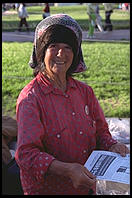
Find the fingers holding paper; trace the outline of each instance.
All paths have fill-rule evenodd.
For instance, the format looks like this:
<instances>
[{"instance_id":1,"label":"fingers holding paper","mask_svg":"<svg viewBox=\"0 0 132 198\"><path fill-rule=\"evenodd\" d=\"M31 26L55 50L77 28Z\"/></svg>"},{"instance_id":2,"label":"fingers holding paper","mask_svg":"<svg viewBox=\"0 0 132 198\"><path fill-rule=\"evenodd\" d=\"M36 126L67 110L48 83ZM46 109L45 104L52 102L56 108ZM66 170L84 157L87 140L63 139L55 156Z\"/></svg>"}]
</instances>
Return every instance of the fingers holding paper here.
<instances>
[{"instance_id":1,"label":"fingers holding paper","mask_svg":"<svg viewBox=\"0 0 132 198\"><path fill-rule=\"evenodd\" d=\"M125 155L129 153L130 153L130 152L126 145L122 143L118 143L120 142L117 143L112 145L109 149L109 151L113 152L118 153L123 157L127 156Z\"/></svg>"},{"instance_id":2,"label":"fingers holding paper","mask_svg":"<svg viewBox=\"0 0 132 198\"><path fill-rule=\"evenodd\" d=\"M95 185L96 181L96 177L91 173L88 170L88 169L80 164L76 163L73 163L71 169L70 173L70 177L73 183L74 188L78 188L78 187L83 185L89 188L89 187L93 187L91 186Z\"/></svg>"}]
</instances>

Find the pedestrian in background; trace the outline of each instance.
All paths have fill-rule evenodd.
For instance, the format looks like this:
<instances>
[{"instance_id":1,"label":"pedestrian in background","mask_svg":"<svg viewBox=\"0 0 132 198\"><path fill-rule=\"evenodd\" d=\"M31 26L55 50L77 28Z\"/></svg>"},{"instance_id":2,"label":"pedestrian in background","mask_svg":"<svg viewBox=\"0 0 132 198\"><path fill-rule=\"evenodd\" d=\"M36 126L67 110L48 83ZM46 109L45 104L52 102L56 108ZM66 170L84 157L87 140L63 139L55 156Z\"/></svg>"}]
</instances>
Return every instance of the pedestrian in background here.
<instances>
[{"instance_id":1,"label":"pedestrian in background","mask_svg":"<svg viewBox=\"0 0 132 198\"><path fill-rule=\"evenodd\" d=\"M45 8L43 10L44 14L43 12L43 19L44 19L49 16L50 16L50 8L48 3L45 3Z\"/></svg>"},{"instance_id":2,"label":"pedestrian in background","mask_svg":"<svg viewBox=\"0 0 132 198\"><path fill-rule=\"evenodd\" d=\"M6 4L4 2L2 5L2 11L5 12L6 10Z\"/></svg>"},{"instance_id":3,"label":"pedestrian in background","mask_svg":"<svg viewBox=\"0 0 132 198\"><path fill-rule=\"evenodd\" d=\"M104 31L108 31L106 30L111 31L113 30L113 28L110 17L111 17L111 15L113 12L113 3L103 3L105 11L105 22Z\"/></svg>"},{"instance_id":4,"label":"pedestrian in background","mask_svg":"<svg viewBox=\"0 0 132 198\"><path fill-rule=\"evenodd\" d=\"M119 3L118 8L118 9L122 9L122 3Z\"/></svg>"},{"instance_id":5,"label":"pedestrian in background","mask_svg":"<svg viewBox=\"0 0 132 198\"><path fill-rule=\"evenodd\" d=\"M13 9L14 11L15 9L15 5L14 3L12 7Z\"/></svg>"},{"instance_id":6,"label":"pedestrian in background","mask_svg":"<svg viewBox=\"0 0 132 198\"><path fill-rule=\"evenodd\" d=\"M15 3L15 7L18 12L19 7L19 3Z\"/></svg>"},{"instance_id":7,"label":"pedestrian in background","mask_svg":"<svg viewBox=\"0 0 132 198\"><path fill-rule=\"evenodd\" d=\"M28 31L29 31L29 27L26 19L27 18L29 17L27 12L25 3L21 3L18 9L18 15L20 19L19 27L18 31L21 31L22 26L25 25L27 30Z\"/></svg>"},{"instance_id":8,"label":"pedestrian in background","mask_svg":"<svg viewBox=\"0 0 132 198\"><path fill-rule=\"evenodd\" d=\"M130 3L122 3L122 10L127 11L125 10L129 10Z\"/></svg>"},{"instance_id":9,"label":"pedestrian in background","mask_svg":"<svg viewBox=\"0 0 132 198\"><path fill-rule=\"evenodd\" d=\"M89 26L88 34L87 38L91 38L89 39L95 38L94 33L95 26L96 22L96 3L87 3L87 13L89 17L89 23L88 28Z\"/></svg>"},{"instance_id":10,"label":"pedestrian in background","mask_svg":"<svg viewBox=\"0 0 132 198\"><path fill-rule=\"evenodd\" d=\"M95 29L99 30L100 32L104 32L102 24L102 19L99 12L99 5L98 4L94 5L97 6L95 8L96 20L96 24Z\"/></svg>"}]
</instances>

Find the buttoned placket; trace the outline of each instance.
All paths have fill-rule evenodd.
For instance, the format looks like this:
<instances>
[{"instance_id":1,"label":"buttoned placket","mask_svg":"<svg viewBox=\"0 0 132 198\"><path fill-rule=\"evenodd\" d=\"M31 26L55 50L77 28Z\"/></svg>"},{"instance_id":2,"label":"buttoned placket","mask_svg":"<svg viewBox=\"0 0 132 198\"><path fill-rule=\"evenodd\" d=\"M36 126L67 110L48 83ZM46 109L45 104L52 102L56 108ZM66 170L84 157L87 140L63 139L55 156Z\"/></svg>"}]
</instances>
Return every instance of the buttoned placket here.
<instances>
[{"instance_id":1,"label":"buttoned placket","mask_svg":"<svg viewBox=\"0 0 132 198\"><path fill-rule=\"evenodd\" d=\"M57 139L59 140L61 138L61 134L57 133L59 134L56 134ZM63 94L66 99L67 97L68 99L69 95L65 93Z\"/></svg>"},{"instance_id":2,"label":"buttoned placket","mask_svg":"<svg viewBox=\"0 0 132 198\"><path fill-rule=\"evenodd\" d=\"M62 136L59 134L56 135L58 139Z\"/></svg>"},{"instance_id":3,"label":"buttoned placket","mask_svg":"<svg viewBox=\"0 0 132 198\"><path fill-rule=\"evenodd\" d=\"M69 95L65 93L64 94L65 98L69 98ZM77 115L76 114L73 110L72 115L73 116Z\"/></svg>"},{"instance_id":4,"label":"buttoned placket","mask_svg":"<svg viewBox=\"0 0 132 198\"><path fill-rule=\"evenodd\" d=\"M67 99L69 96L69 95L65 93L64 94L64 95Z\"/></svg>"}]
</instances>

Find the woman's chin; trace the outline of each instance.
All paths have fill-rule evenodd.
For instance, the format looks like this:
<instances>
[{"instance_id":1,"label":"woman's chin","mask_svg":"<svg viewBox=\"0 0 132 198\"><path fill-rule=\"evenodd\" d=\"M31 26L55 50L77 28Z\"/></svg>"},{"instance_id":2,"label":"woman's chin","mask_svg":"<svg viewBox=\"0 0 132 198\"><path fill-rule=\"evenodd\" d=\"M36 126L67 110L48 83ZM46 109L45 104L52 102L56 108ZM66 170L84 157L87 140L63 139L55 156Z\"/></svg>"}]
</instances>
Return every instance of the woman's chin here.
<instances>
[{"instance_id":1,"label":"woman's chin","mask_svg":"<svg viewBox=\"0 0 132 198\"><path fill-rule=\"evenodd\" d=\"M58 73L66 73L66 71L64 70L65 69L60 66L55 66L57 67L52 68L52 71L57 74Z\"/></svg>"}]
</instances>

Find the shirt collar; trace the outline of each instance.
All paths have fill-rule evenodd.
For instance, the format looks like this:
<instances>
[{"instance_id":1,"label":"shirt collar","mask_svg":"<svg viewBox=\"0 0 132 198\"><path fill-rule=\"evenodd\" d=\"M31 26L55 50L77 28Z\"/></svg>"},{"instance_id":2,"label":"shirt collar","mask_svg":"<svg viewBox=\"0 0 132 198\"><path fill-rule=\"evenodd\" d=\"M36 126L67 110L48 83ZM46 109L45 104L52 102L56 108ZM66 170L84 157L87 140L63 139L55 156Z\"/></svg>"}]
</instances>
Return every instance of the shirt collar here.
<instances>
[{"instance_id":1,"label":"shirt collar","mask_svg":"<svg viewBox=\"0 0 132 198\"><path fill-rule=\"evenodd\" d=\"M39 73L36 78L37 78L37 80L41 87L44 94L49 94L50 92L54 92L55 90L55 89L49 80L41 73ZM71 77L69 77L68 80L67 86L67 90L70 90L72 88L76 88L77 87L75 82L73 78Z\"/></svg>"}]
</instances>

